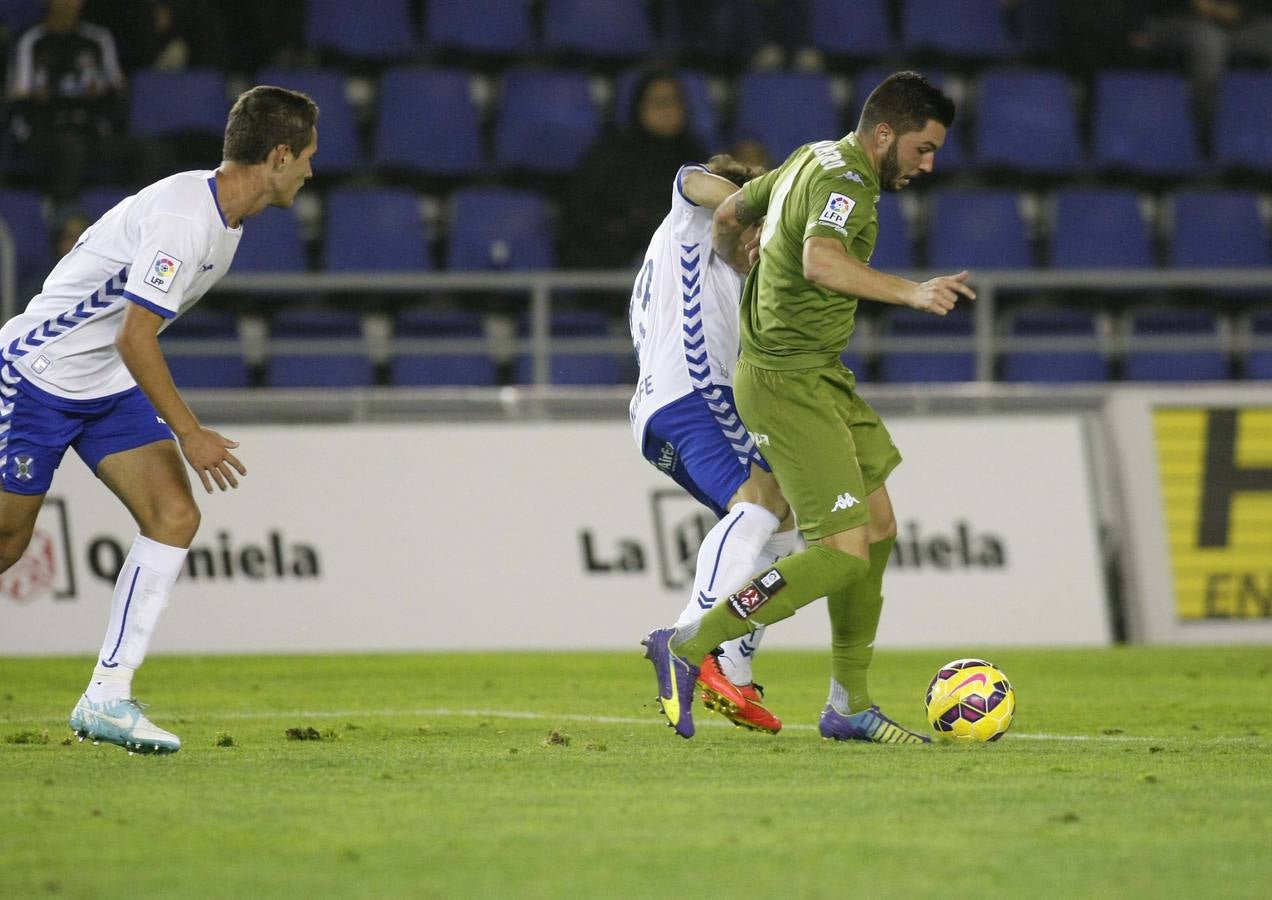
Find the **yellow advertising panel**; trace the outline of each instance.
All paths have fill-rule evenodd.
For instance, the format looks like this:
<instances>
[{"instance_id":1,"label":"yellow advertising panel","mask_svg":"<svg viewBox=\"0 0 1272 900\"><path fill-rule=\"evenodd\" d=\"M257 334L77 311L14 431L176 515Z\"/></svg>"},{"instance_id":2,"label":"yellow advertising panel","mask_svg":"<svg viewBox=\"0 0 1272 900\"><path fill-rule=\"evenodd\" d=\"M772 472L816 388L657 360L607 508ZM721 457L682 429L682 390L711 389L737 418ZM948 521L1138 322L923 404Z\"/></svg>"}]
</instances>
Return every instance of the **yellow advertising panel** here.
<instances>
[{"instance_id":1,"label":"yellow advertising panel","mask_svg":"<svg viewBox=\"0 0 1272 900\"><path fill-rule=\"evenodd\" d=\"M1203 407L1158 407L1153 410L1153 428L1175 593L1175 609L1178 620L1245 619L1272 619L1272 407Z\"/></svg>"}]
</instances>

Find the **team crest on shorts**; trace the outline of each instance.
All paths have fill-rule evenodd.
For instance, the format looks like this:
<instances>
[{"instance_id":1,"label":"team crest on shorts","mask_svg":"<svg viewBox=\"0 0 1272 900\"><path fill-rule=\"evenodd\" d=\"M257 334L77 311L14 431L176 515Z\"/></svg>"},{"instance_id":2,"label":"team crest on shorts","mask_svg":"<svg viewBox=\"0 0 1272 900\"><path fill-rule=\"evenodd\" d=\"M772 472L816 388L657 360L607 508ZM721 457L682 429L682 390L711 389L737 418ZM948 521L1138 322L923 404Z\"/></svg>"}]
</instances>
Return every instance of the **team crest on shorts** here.
<instances>
[{"instance_id":1,"label":"team crest on shorts","mask_svg":"<svg viewBox=\"0 0 1272 900\"><path fill-rule=\"evenodd\" d=\"M32 480L34 476L34 458L28 455L21 455L13 457L12 477L18 481L28 482Z\"/></svg>"}]
</instances>

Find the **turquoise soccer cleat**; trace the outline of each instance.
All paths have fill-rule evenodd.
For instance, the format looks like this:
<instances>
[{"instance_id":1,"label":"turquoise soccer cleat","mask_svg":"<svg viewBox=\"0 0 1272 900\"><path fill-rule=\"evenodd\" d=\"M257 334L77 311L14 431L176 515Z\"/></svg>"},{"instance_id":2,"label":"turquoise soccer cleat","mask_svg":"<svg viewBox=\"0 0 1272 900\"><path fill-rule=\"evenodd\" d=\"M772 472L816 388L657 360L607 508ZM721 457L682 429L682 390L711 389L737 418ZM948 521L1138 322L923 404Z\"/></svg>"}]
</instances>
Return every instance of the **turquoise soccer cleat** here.
<instances>
[{"instance_id":1,"label":"turquoise soccer cleat","mask_svg":"<svg viewBox=\"0 0 1272 900\"><path fill-rule=\"evenodd\" d=\"M155 754L168 754L177 752L182 747L179 737L155 725L143 712L145 706L134 699L118 699L94 703L83 695L72 712L69 721L70 727L82 742L86 738L96 743L104 742L120 746L132 753Z\"/></svg>"}]
</instances>

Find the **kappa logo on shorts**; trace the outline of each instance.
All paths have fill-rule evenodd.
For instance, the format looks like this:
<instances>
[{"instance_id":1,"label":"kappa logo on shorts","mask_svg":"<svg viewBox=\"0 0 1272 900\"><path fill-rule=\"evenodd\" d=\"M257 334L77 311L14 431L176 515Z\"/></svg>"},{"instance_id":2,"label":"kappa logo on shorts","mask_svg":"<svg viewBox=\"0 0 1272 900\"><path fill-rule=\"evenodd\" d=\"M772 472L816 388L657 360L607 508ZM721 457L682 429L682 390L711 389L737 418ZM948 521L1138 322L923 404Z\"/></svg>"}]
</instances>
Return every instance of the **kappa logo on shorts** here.
<instances>
[{"instance_id":1,"label":"kappa logo on shorts","mask_svg":"<svg viewBox=\"0 0 1272 900\"><path fill-rule=\"evenodd\" d=\"M861 502L847 491L838 496L831 510L833 512L849 509Z\"/></svg>"},{"instance_id":2,"label":"kappa logo on shorts","mask_svg":"<svg viewBox=\"0 0 1272 900\"><path fill-rule=\"evenodd\" d=\"M156 288L166 294L169 290L183 262L170 254L160 251L155 257L144 278L146 284Z\"/></svg>"},{"instance_id":3,"label":"kappa logo on shorts","mask_svg":"<svg viewBox=\"0 0 1272 900\"><path fill-rule=\"evenodd\" d=\"M28 455L20 455L14 457L13 474L15 480L27 482L31 481L34 477L34 458Z\"/></svg>"},{"instance_id":4,"label":"kappa logo on shorts","mask_svg":"<svg viewBox=\"0 0 1272 900\"><path fill-rule=\"evenodd\" d=\"M739 618L746 619L786 585L784 579L778 569L774 568L761 574L743 589L727 598L729 609Z\"/></svg>"}]
</instances>

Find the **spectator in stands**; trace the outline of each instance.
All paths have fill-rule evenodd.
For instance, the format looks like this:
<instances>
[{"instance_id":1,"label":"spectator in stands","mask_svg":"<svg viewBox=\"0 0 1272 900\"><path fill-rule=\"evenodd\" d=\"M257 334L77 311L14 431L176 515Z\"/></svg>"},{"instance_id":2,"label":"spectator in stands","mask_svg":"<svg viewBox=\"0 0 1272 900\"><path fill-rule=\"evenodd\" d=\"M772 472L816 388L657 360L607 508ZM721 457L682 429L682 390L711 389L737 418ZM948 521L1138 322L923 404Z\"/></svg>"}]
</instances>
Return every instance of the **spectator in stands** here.
<instances>
[{"instance_id":1,"label":"spectator in stands","mask_svg":"<svg viewBox=\"0 0 1272 900\"><path fill-rule=\"evenodd\" d=\"M48 0L45 20L25 32L15 45L9 81L9 97L12 104L10 127L17 158L31 169L40 188L62 200L76 196L90 166L118 172L129 158L127 143L120 135L125 84L110 31L81 21L82 0Z\"/></svg>"},{"instance_id":2,"label":"spectator in stands","mask_svg":"<svg viewBox=\"0 0 1272 900\"><path fill-rule=\"evenodd\" d=\"M671 70L654 69L643 75L633 91L631 127L599 139L586 153L568 190L560 234L561 256L568 267L597 269L634 266L666 212L668 183L683 163L705 159L705 150L689 130L687 106L682 86Z\"/></svg>"},{"instance_id":3,"label":"spectator in stands","mask_svg":"<svg viewBox=\"0 0 1272 900\"><path fill-rule=\"evenodd\" d=\"M1272 64L1272 2L1268 0L1159 0L1140 4L1144 15L1130 35L1130 44L1134 49L1149 53L1172 52L1181 53L1199 102L1207 107L1215 85L1232 58L1251 58L1266 66Z\"/></svg>"},{"instance_id":4,"label":"spectator in stands","mask_svg":"<svg viewBox=\"0 0 1272 900\"><path fill-rule=\"evenodd\" d=\"M121 64L126 74L140 68L174 70L195 66L223 66L225 62L225 30L235 19L232 11L213 9L209 0L146 0L142 2L121 3L116 0L87 0L84 11L85 18L108 28L117 40Z\"/></svg>"}]
</instances>

